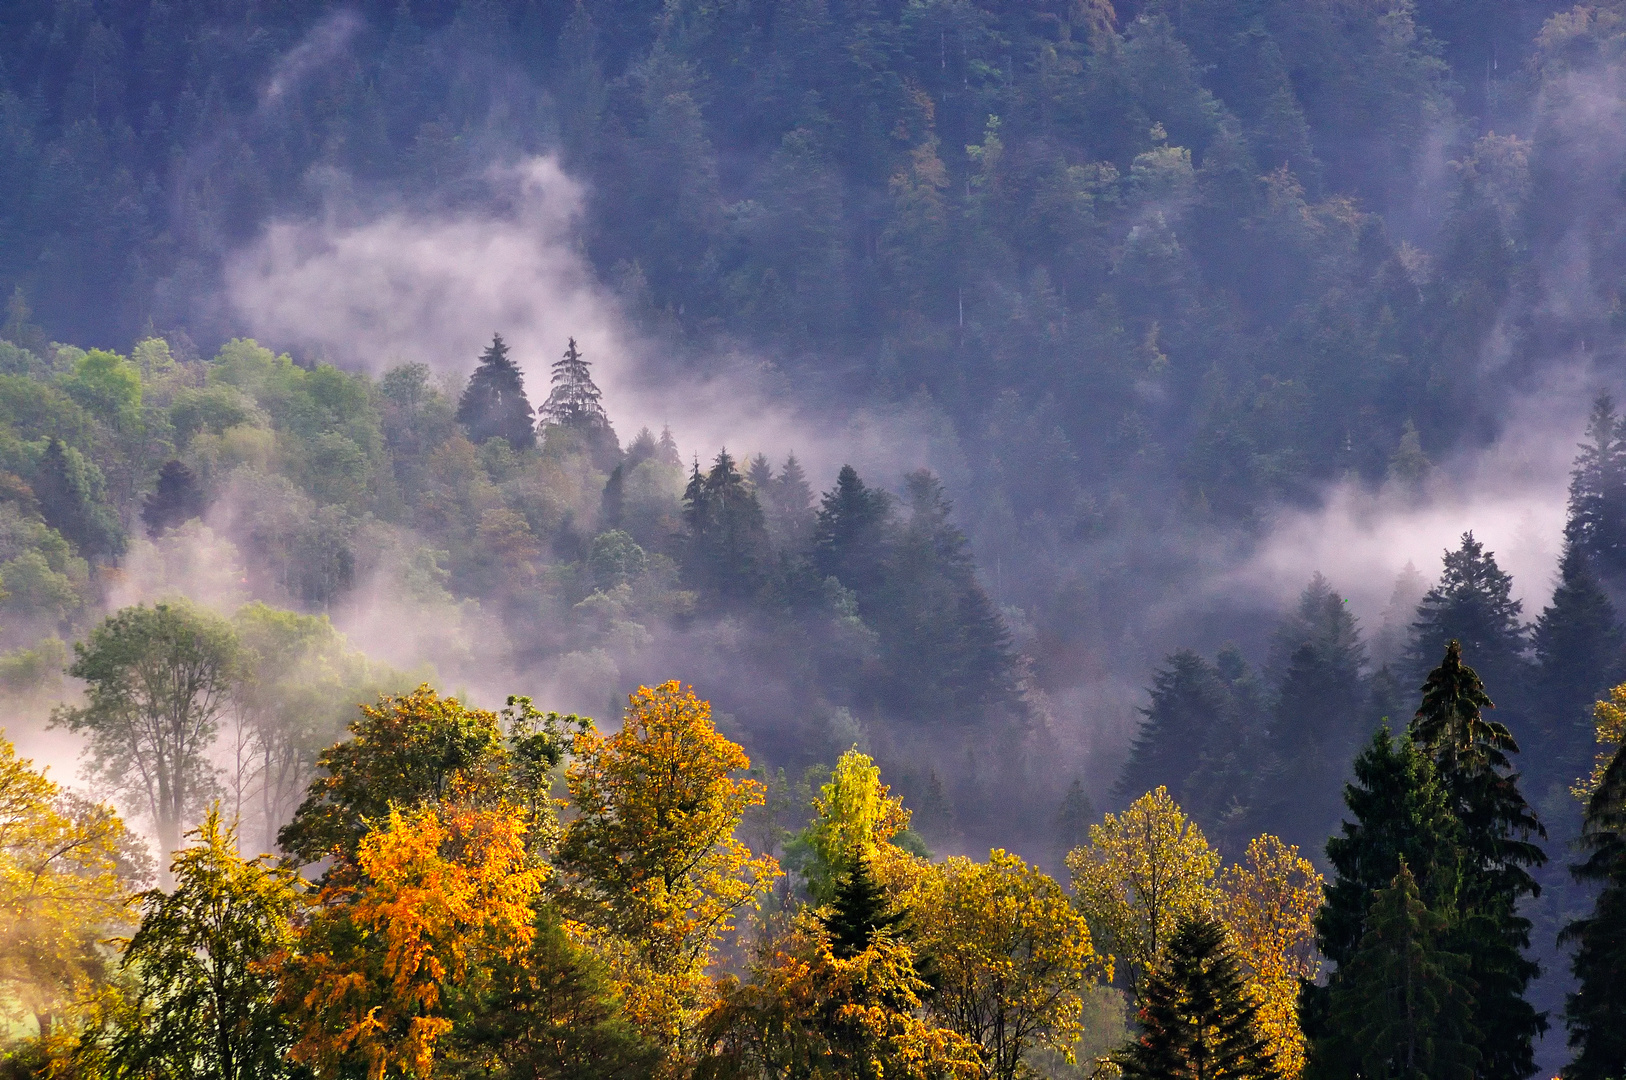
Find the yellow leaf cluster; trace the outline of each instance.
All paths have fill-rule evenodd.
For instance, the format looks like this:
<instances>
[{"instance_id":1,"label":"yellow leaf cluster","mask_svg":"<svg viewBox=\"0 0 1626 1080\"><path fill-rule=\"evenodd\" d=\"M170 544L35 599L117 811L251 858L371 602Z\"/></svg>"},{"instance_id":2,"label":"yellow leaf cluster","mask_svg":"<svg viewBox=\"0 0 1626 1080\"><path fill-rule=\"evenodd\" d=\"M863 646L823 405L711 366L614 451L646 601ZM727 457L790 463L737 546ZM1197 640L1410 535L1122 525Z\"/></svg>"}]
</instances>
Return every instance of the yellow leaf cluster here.
<instances>
[{"instance_id":1,"label":"yellow leaf cluster","mask_svg":"<svg viewBox=\"0 0 1626 1080\"><path fill-rule=\"evenodd\" d=\"M1097 959L1086 922L1057 883L1016 856L996 848L984 864L957 856L930 868L910 894L908 904L922 950L933 958L937 993L932 1006L945 1025L980 1047L986 1076L1006 1078L1017 1076L1024 1050L1033 1044L1050 1048L1068 1058L1080 1034L1083 995L1099 973L1111 978L1111 966Z\"/></svg>"},{"instance_id":2,"label":"yellow leaf cluster","mask_svg":"<svg viewBox=\"0 0 1626 1080\"><path fill-rule=\"evenodd\" d=\"M436 1042L452 1029L443 1001L449 990L472 984L493 959L513 959L531 943L533 904L543 888L547 869L526 856L526 816L513 806L474 808L455 806L391 812L387 823L363 837L354 868L334 876L317 900L320 908L289 968L286 986L296 988L303 1029L294 1056L324 1075L336 1075L347 1062L362 1061L371 1080L396 1072L428 1077L434 1064Z\"/></svg>"},{"instance_id":3,"label":"yellow leaf cluster","mask_svg":"<svg viewBox=\"0 0 1626 1080\"><path fill-rule=\"evenodd\" d=\"M1120 815L1108 814L1090 830L1090 843L1069 853L1065 860L1073 878L1076 902L1088 921L1098 947L1109 952L1137 1000L1141 981L1156 966L1169 937L1182 919L1214 913L1221 899L1215 878L1222 861L1196 824L1186 817L1164 787L1142 796Z\"/></svg>"},{"instance_id":4,"label":"yellow leaf cluster","mask_svg":"<svg viewBox=\"0 0 1626 1080\"><path fill-rule=\"evenodd\" d=\"M1572 788L1572 793L1584 801L1588 800L1602 782L1603 773L1615 753L1626 740L1626 682L1611 689L1609 699L1595 702L1594 715L1597 741L1601 748L1596 756L1593 768L1589 776L1578 781Z\"/></svg>"},{"instance_id":5,"label":"yellow leaf cluster","mask_svg":"<svg viewBox=\"0 0 1626 1080\"><path fill-rule=\"evenodd\" d=\"M1277 1067L1286 1080L1293 1080L1303 1071L1306 1045L1297 1014L1300 980L1314 980L1320 972L1320 958L1315 945L1314 917L1323 900L1323 878L1299 853L1297 848L1265 834L1250 842L1242 861L1228 868L1222 878L1221 913L1249 975L1250 988L1259 1004L1258 1024L1271 1045Z\"/></svg>"}]
</instances>

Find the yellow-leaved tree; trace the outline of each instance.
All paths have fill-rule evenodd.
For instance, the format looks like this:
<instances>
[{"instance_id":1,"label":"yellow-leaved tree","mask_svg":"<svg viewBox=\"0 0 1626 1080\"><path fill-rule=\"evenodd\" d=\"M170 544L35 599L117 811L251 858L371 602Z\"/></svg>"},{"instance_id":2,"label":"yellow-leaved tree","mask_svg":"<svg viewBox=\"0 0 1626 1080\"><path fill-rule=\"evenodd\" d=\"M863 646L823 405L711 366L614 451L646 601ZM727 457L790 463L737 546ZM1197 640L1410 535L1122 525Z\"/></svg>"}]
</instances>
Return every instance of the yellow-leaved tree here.
<instances>
[{"instance_id":1,"label":"yellow-leaved tree","mask_svg":"<svg viewBox=\"0 0 1626 1080\"><path fill-rule=\"evenodd\" d=\"M1221 897L1215 881L1222 860L1198 827L1181 810L1164 787L1139 797L1123 814L1105 814L1102 822L1090 828L1089 843L1068 853L1065 861L1073 877L1076 903L1088 922L1098 948L1114 957L1116 968L1137 1004L1145 977L1156 965L1176 926L1183 920L1213 913Z\"/></svg>"},{"instance_id":2,"label":"yellow-leaved tree","mask_svg":"<svg viewBox=\"0 0 1626 1080\"><path fill-rule=\"evenodd\" d=\"M1251 840L1242 860L1226 870L1221 880L1223 896L1219 910L1248 976L1249 988L1260 1007L1256 1019L1260 1031L1269 1041L1276 1068L1285 1080L1293 1080L1304 1070L1305 1042L1298 1015L1300 980L1313 981L1320 972L1320 957L1316 948L1314 918L1323 900L1323 878L1295 847L1267 834Z\"/></svg>"},{"instance_id":3,"label":"yellow-leaved tree","mask_svg":"<svg viewBox=\"0 0 1626 1080\"><path fill-rule=\"evenodd\" d=\"M984 864L957 856L929 868L909 893L908 906L919 950L930 958L935 987L930 1007L941 1023L980 1048L981 1075L994 1080L1015 1080L1028 1050L1038 1046L1058 1052L1068 1059L1079 1036L1083 996L1098 974L1112 975L1093 950L1088 926L1057 882L1016 856L996 848Z\"/></svg>"},{"instance_id":4,"label":"yellow-leaved tree","mask_svg":"<svg viewBox=\"0 0 1626 1080\"><path fill-rule=\"evenodd\" d=\"M1609 699L1596 702L1594 709L1596 740L1600 747L1595 758L1594 765L1588 777L1580 779L1572 788L1572 794L1584 801L1588 800L1601 783L1604 772L1617 750L1626 740L1626 682L1611 689Z\"/></svg>"},{"instance_id":5,"label":"yellow-leaved tree","mask_svg":"<svg viewBox=\"0 0 1626 1080\"><path fill-rule=\"evenodd\" d=\"M731 928L737 911L758 905L780 871L773 857L755 855L733 835L746 808L763 802L763 785L737 775L750 765L742 748L715 731L708 704L675 680L632 693L621 731L607 737L591 730L575 737L566 777L574 816L565 829L556 860L563 881L559 900L606 957L621 988L628 1014L644 1033L666 1048L669 1066L690 1056L699 1019L711 1000L712 985L705 972L719 938Z\"/></svg>"},{"instance_id":6,"label":"yellow-leaved tree","mask_svg":"<svg viewBox=\"0 0 1626 1080\"><path fill-rule=\"evenodd\" d=\"M816 903L827 903L833 898L840 879L851 870L854 860L863 858L879 882L895 890L905 887L919 871L912 856L891 842L908 828L912 814L880 779L880 771L871 758L853 747L840 756L830 778L813 798L814 817L795 844L809 854L801 869Z\"/></svg>"},{"instance_id":7,"label":"yellow-leaved tree","mask_svg":"<svg viewBox=\"0 0 1626 1080\"><path fill-rule=\"evenodd\" d=\"M495 963L516 961L532 943L535 905L547 870L526 852L526 813L510 804L481 807L427 805L412 811L391 810L388 820L362 837L353 863L331 871L317 900L318 908L283 967L283 999L295 1012L300 1033L292 1055L322 1077L353 1075L358 1066L370 1080L399 1075L428 1077L434 1068L438 1043L453 1030L454 997L474 996Z\"/></svg>"},{"instance_id":8,"label":"yellow-leaved tree","mask_svg":"<svg viewBox=\"0 0 1626 1080\"><path fill-rule=\"evenodd\" d=\"M99 944L111 930L130 921L129 902L134 882L129 880L120 850L131 846L122 821L109 809L64 791L28 760L17 758L13 743L0 736L0 1006L10 1021L34 1020L43 1042L51 1042L54 1026L79 1004L89 1004L90 993L107 972L112 958Z\"/></svg>"}]
</instances>

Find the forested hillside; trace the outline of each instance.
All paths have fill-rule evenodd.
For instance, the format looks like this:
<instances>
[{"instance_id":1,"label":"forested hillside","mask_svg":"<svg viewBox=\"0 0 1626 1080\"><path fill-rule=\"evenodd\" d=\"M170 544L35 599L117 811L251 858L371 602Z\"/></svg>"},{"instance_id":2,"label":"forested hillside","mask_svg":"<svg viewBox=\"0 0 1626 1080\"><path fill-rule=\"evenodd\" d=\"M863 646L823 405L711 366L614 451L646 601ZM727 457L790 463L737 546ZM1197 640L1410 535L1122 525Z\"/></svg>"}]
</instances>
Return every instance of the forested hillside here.
<instances>
[{"instance_id":1,"label":"forested hillside","mask_svg":"<svg viewBox=\"0 0 1626 1080\"><path fill-rule=\"evenodd\" d=\"M1234 1077L1620 1077L1626 871L1626 421L1617 410L1626 330L1626 6L1536 2L796 0L261 4L19 0L0 7L0 715L24 754L78 755L77 771L0 756L0 987L6 1076L95 1076L1170 1077L1212 1052Z\"/></svg>"}]
</instances>

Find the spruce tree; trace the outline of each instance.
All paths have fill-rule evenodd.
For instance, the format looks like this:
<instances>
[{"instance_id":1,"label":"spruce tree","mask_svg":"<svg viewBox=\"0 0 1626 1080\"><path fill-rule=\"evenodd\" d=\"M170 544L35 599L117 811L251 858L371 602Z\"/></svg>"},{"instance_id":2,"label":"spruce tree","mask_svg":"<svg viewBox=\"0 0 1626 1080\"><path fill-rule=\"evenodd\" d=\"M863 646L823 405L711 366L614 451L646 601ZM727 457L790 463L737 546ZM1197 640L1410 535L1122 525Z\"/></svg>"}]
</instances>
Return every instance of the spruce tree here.
<instances>
[{"instance_id":1,"label":"spruce tree","mask_svg":"<svg viewBox=\"0 0 1626 1080\"><path fill-rule=\"evenodd\" d=\"M866 487L852 466L844 465L839 471L835 488L823 495L813 530L812 563L820 577L836 577L842 584L858 593L861 601L878 589L884 573L886 531L891 513L891 498L886 492Z\"/></svg>"},{"instance_id":2,"label":"spruce tree","mask_svg":"<svg viewBox=\"0 0 1626 1080\"><path fill-rule=\"evenodd\" d=\"M655 459L658 453L658 447L654 436L647 427L643 427L637 434L627 448L624 464L628 473L644 461Z\"/></svg>"},{"instance_id":3,"label":"spruce tree","mask_svg":"<svg viewBox=\"0 0 1626 1080\"><path fill-rule=\"evenodd\" d=\"M1616 612L1579 544L1567 539L1560 565L1560 579L1550 604L1538 619L1533 636L1536 667L1533 717L1543 751L1539 764L1543 790L1559 789L1557 796L1568 797L1562 790L1576 776L1585 773L1594 748L1592 706L1626 675L1622 652L1626 642L1617 621Z\"/></svg>"},{"instance_id":4,"label":"spruce tree","mask_svg":"<svg viewBox=\"0 0 1626 1080\"><path fill-rule=\"evenodd\" d=\"M1626 583L1626 436L1621 418L1617 416L1610 394L1600 393L1594 402L1587 429L1572 469L1565 543L1578 549L1606 584L1617 588Z\"/></svg>"},{"instance_id":5,"label":"spruce tree","mask_svg":"<svg viewBox=\"0 0 1626 1080\"><path fill-rule=\"evenodd\" d=\"M596 465L608 471L620 456L619 444L601 401L601 393L591 376L591 365L581 354L574 340L570 337L566 352L551 367L551 387L549 396L540 410L542 420L574 433L582 439Z\"/></svg>"},{"instance_id":6,"label":"spruce tree","mask_svg":"<svg viewBox=\"0 0 1626 1080\"><path fill-rule=\"evenodd\" d=\"M1250 994L1224 927L1215 919L1204 917L1182 921L1171 938L1162 965L1150 975L1140 1001L1141 1036L1113 1057L1126 1080L1168 1080L1174 1078L1210 1080L1273 1080L1280 1075L1257 1021L1258 1006Z\"/></svg>"},{"instance_id":7,"label":"spruce tree","mask_svg":"<svg viewBox=\"0 0 1626 1080\"><path fill-rule=\"evenodd\" d=\"M681 467L681 460L675 440L668 426L664 426L658 441L656 457L663 464L673 467Z\"/></svg>"},{"instance_id":8,"label":"spruce tree","mask_svg":"<svg viewBox=\"0 0 1626 1080\"><path fill-rule=\"evenodd\" d=\"M1473 1080L1480 1055L1474 1044L1482 1037L1473 1024L1473 998L1469 988L1467 958L1449 951L1444 942L1450 920L1424 903L1412 871L1403 863L1389 887L1375 894L1360 943L1331 991L1331 1027L1336 1034L1316 1045L1308 1075L1313 1078L1348 1077L1379 1077L1397 1080Z\"/></svg>"},{"instance_id":9,"label":"spruce tree","mask_svg":"<svg viewBox=\"0 0 1626 1080\"><path fill-rule=\"evenodd\" d=\"M902 913L889 911L888 901L883 891L870 874L867 857L858 851L852 857L847 873L839 880L829 910L817 917L830 939L832 951L838 958L849 959L867 949L879 932L895 930L903 919Z\"/></svg>"},{"instance_id":10,"label":"spruce tree","mask_svg":"<svg viewBox=\"0 0 1626 1080\"><path fill-rule=\"evenodd\" d=\"M465 428L471 443L480 444L494 437L505 438L516 451L535 445L534 413L523 388L523 375L508 355L509 351L500 334L494 334L491 345L485 350L461 397L456 414L456 421Z\"/></svg>"},{"instance_id":11,"label":"spruce tree","mask_svg":"<svg viewBox=\"0 0 1626 1080\"><path fill-rule=\"evenodd\" d=\"M733 603L756 595L767 579L769 543L760 505L726 450L720 451L710 471L702 474L696 461L683 498L683 514L688 533L683 568L688 580L715 602Z\"/></svg>"},{"instance_id":12,"label":"spruce tree","mask_svg":"<svg viewBox=\"0 0 1626 1080\"><path fill-rule=\"evenodd\" d=\"M1588 853L1586 860L1571 870L1577 880L1600 887L1591 914L1567 925L1559 941L1576 947L1571 969L1578 986L1567 997L1565 1015L1569 1044L1576 1054L1561 1073L1566 1080L1617 1080L1626 1075L1626 747L1618 748L1604 771L1600 785L1588 800L1581 844Z\"/></svg>"},{"instance_id":13,"label":"spruce tree","mask_svg":"<svg viewBox=\"0 0 1626 1080\"><path fill-rule=\"evenodd\" d=\"M1474 669L1463 663L1462 645L1452 639L1439 666L1430 673L1410 731L1416 744L1430 756L1449 809L1459 826L1460 873L1456 920L1449 937L1452 949L1468 955L1482 1037L1480 1077L1520 1080L1534 1071L1533 1042L1546 1029L1547 1021L1524 998L1529 983L1539 972L1539 966L1527 958L1531 923L1517 912L1520 901L1541 891L1530 871L1547 860L1535 839L1546 833L1520 791L1510 757L1519 747L1505 725L1485 719L1482 710L1494 707Z\"/></svg>"},{"instance_id":14,"label":"spruce tree","mask_svg":"<svg viewBox=\"0 0 1626 1080\"><path fill-rule=\"evenodd\" d=\"M1193 748L1203 746L1209 732L1219 726L1228 712L1228 694L1216 668L1191 649L1182 649L1168 656L1163 665L1153 676L1149 705L1140 711L1144 717L1114 791L1114 799L1122 804L1160 786L1167 787L1172 797L1184 807L1187 802L1186 779L1195 767Z\"/></svg>"},{"instance_id":15,"label":"spruce tree","mask_svg":"<svg viewBox=\"0 0 1626 1080\"><path fill-rule=\"evenodd\" d=\"M142 518L149 535L154 537L201 514L204 509L203 494L191 470L180 460L170 460L161 468L155 490L143 501Z\"/></svg>"},{"instance_id":16,"label":"spruce tree","mask_svg":"<svg viewBox=\"0 0 1626 1080\"><path fill-rule=\"evenodd\" d=\"M625 497L625 480L626 462L616 464L607 480L601 494L598 528L602 531L620 528L622 520Z\"/></svg>"}]
</instances>

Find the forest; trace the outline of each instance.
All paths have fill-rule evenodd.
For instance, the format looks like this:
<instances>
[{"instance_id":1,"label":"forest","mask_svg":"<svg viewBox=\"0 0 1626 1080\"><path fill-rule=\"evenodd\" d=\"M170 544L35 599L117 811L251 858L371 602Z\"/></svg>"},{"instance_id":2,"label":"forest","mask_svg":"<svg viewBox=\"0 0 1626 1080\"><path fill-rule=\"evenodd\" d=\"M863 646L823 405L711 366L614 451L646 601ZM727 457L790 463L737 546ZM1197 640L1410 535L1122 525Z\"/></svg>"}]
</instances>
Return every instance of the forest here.
<instances>
[{"instance_id":1,"label":"forest","mask_svg":"<svg viewBox=\"0 0 1626 1080\"><path fill-rule=\"evenodd\" d=\"M1626 245L1626 6L1537 0L1065 0L413 0L257 5L235 0L17 0L0 6L0 998L0 1073L19 1077L1279 1078L1626 1076L1626 600Z\"/></svg>"}]
</instances>

